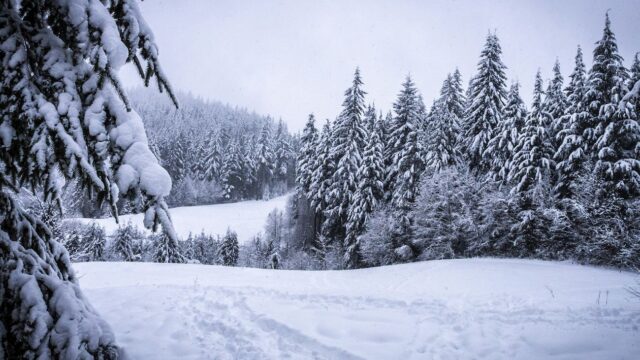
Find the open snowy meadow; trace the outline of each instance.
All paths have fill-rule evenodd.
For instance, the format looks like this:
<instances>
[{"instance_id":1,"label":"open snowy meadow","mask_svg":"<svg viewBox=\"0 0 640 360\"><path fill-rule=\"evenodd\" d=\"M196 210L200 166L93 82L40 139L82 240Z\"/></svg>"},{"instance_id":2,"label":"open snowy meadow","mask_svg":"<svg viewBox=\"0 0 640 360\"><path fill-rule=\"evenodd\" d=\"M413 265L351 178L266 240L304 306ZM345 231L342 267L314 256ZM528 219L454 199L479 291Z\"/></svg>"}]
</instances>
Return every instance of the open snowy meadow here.
<instances>
[{"instance_id":1,"label":"open snowy meadow","mask_svg":"<svg viewBox=\"0 0 640 360\"><path fill-rule=\"evenodd\" d=\"M284 211L288 195L284 195L268 200L255 200L221 204L196 206L188 206L172 208L170 214L176 231L181 238L187 238L189 234L196 235L202 232L208 234L223 235L228 227L237 233L239 243L245 243L263 230L268 214L275 209ZM79 221L85 223L95 223L105 228L106 234L113 234L119 226L130 222L139 229L145 229L143 224L144 214L121 215L117 224L114 218L93 219L79 218L72 219L68 221Z\"/></svg>"},{"instance_id":2,"label":"open snowy meadow","mask_svg":"<svg viewBox=\"0 0 640 360\"><path fill-rule=\"evenodd\" d=\"M467 259L434 261L349 271L281 271L201 265L99 262L74 264L83 290L99 313L112 325L118 340L133 359L493 359L637 359L640 352L640 300L631 296L625 288L637 285L638 276L630 273L565 263L525 260Z\"/></svg>"}]
</instances>

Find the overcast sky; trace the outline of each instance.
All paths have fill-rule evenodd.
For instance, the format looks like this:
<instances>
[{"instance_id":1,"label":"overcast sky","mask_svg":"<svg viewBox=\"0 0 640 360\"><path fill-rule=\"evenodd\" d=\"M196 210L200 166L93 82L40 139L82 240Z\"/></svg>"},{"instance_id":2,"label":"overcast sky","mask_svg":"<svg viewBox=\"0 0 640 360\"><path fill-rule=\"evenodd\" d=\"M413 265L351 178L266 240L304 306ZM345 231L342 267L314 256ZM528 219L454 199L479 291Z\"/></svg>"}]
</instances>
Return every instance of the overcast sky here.
<instances>
[{"instance_id":1,"label":"overcast sky","mask_svg":"<svg viewBox=\"0 0 640 360\"><path fill-rule=\"evenodd\" d=\"M640 1L599 1L579 0L515 1L511 0L399 1L293 0L289 1L189 0L155 0L143 2L141 6L145 17L153 29L160 49L160 59L174 88L282 118L294 132L300 130L311 112L321 119L334 118L339 113L344 91L349 86L356 66L360 66L368 102L375 102L378 109L389 110L406 75L410 73L429 106L447 74L458 66L466 82L474 72L488 29L496 30L501 42L509 82L517 78L522 84L522 95L529 103L536 69L541 68L544 79L548 79L556 56L560 61L565 81L572 69L577 44L581 44L589 67L594 43L601 37L605 11L609 9L619 48L627 66L640 48ZM131 71L126 70L122 73L128 86L139 84Z\"/></svg>"}]
</instances>

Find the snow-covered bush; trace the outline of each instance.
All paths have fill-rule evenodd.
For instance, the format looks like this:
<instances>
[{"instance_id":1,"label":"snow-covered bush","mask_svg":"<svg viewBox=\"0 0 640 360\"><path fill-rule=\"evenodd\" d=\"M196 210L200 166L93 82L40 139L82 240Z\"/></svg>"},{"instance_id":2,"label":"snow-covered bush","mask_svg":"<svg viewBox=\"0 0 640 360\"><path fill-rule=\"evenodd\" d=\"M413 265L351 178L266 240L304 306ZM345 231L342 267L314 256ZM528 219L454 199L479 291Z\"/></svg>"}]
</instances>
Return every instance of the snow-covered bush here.
<instances>
[{"instance_id":1,"label":"snow-covered bush","mask_svg":"<svg viewBox=\"0 0 640 360\"><path fill-rule=\"evenodd\" d=\"M477 210L480 202L481 192L487 189L481 189L476 180L468 171L450 167L425 178L422 183L420 194L417 199L415 207L410 211L410 216L413 220L411 241L421 252L419 259L439 259L454 258L468 255L469 244L477 242L480 236L478 225Z\"/></svg>"},{"instance_id":2,"label":"snow-covered bush","mask_svg":"<svg viewBox=\"0 0 640 360\"><path fill-rule=\"evenodd\" d=\"M402 235L402 229L390 208L383 207L374 212L370 218L367 226L367 230L360 236L360 254L364 263L370 266L376 266L392 264L399 260L396 250L402 246L398 240Z\"/></svg>"},{"instance_id":3,"label":"snow-covered bush","mask_svg":"<svg viewBox=\"0 0 640 360\"><path fill-rule=\"evenodd\" d=\"M92 223L85 228L83 242L84 252L86 255L86 261L101 261L105 260L107 242L105 229L101 226L95 223Z\"/></svg>"}]
</instances>

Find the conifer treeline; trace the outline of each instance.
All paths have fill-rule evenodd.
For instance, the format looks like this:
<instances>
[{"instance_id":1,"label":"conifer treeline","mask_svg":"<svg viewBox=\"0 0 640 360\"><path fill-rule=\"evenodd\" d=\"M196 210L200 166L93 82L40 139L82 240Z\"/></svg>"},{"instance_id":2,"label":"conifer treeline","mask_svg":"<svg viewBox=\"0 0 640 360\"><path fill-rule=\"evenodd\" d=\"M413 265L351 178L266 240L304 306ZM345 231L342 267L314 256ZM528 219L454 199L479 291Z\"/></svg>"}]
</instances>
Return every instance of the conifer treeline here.
<instances>
[{"instance_id":1,"label":"conifer treeline","mask_svg":"<svg viewBox=\"0 0 640 360\"><path fill-rule=\"evenodd\" d=\"M172 177L174 185L168 201L173 206L202 204L249 199L261 199L283 194L295 184L295 154L297 150L297 139L288 132L287 126L283 122L216 102L203 101L186 94L179 94L181 108L176 110L162 97L150 95L148 91L133 91L132 99L144 120L148 130L151 149Z\"/></svg>"},{"instance_id":2,"label":"conifer treeline","mask_svg":"<svg viewBox=\"0 0 640 360\"><path fill-rule=\"evenodd\" d=\"M417 259L488 255L578 259L588 262L631 267L639 265L640 245L639 201L640 189L640 129L637 118L640 101L623 98L640 78L639 55L635 56L630 70L624 67L607 13L602 38L594 45L592 67L587 71L580 46L566 86L557 59L546 88L540 70L536 75L531 107L527 110L516 81L508 88L499 40L495 32L488 35L474 76L465 92L458 69L446 77L438 97L428 111L412 79L407 77L393 106L393 111L385 115L366 103L360 71L356 69L353 82L346 92L341 113L333 122L327 121L319 131L311 114L300 139L301 147L297 160L298 223L313 227L301 242L310 252L329 243L343 255L344 266L349 268Z\"/></svg>"}]
</instances>

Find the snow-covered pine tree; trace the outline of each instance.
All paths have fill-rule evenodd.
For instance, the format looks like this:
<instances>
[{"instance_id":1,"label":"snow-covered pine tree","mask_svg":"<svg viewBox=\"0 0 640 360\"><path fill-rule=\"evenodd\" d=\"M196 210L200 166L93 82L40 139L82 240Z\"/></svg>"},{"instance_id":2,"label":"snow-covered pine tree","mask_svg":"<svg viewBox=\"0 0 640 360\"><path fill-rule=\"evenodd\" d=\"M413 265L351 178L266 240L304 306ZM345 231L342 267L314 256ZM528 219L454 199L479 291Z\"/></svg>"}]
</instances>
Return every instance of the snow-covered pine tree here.
<instances>
[{"instance_id":1,"label":"snow-covered pine tree","mask_svg":"<svg viewBox=\"0 0 640 360\"><path fill-rule=\"evenodd\" d=\"M155 247L155 252L153 255L153 261L160 263L184 263L188 260L182 253L180 246L177 242L173 241L164 233L160 233L152 236Z\"/></svg>"},{"instance_id":2,"label":"snow-covered pine tree","mask_svg":"<svg viewBox=\"0 0 640 360\"><path fill-rule=\"evenodd\" d=\"M324 234L329 237L344 240L344 227L347 220L349 205L358 186L356 177L360 164L366 137L366 133L363 119L364 107L364 97L365 93L362 89L363 84L358 67L355 72L352 84L345 92L345 99L342 104L343 108L332 129L332 142L330 150L330 157L335 165L328 194L327 205L323 227ZM353 244L344 244L348 247Z\"/></svg>"},{"instance_id":3,"label":"snow-covered pine tree","mask_svg":"<svg viewBox=\"0 0 640 360\"><path fill-rule=\"evenodd\" d=\"M554 169L553 150L547 126L550 122L550 115L543 109L543 84L541 74L537 71L534 89L534 97L531 110L514 151L512 163L508 178L508 181L514 184L511 193L515 198L519 211L517 216L519 220L511 227L511 234L517 256L531 256L537 249L541 241L546 238L545 232L549 229L548 219L543 215L542 199L546 198L546 189L551 173Z\"/></svg>"},{"instance_id":4,"label":"snow-covered pine tree","mask_svg":"<svg viewBox=\"0 0 640 360\"><path fill-rule=\"evenodd\" d=\"M230 139L227 146L223 160L221 171L221 178L220 180L222 188L222 195L224 199L231 200L237 199L240 195L242 180L241 155L241 150L237 138Z\"/></svg>"},{"instance_id":5,"label":"snow-covered pine tree","mask_svg":"<svg viewBox=\"0 0 640 360\"><path fill-rule=\"evenodd\" d=\"M566 95L563 88L563 84L564 80L560 68L559 62L556 58L553 68L553 77L548 85L544 102L543 107L550 116L551 122L549 126L549 132L555 153L559 146L557 134L562 130L562 117L565 113L569 105Z\"/></svg>"},{"instance_id":6,"label":"snow-covered pine tree","mask_svg":"<svg viewBox=\"0 0 640 360\"><path fill-rule=\"evenodd\" d=\"M442 86L440 98L435 102L431 109L429 122L427 126L427 134L425 134L425 166L432 172L437 172L449 166L453 166L459 164L462 159L457 142L460 135L460 119L457 114L462 113L462 106L463 108L461 89L459 85L454 84L455 76L448 75Z\"/></svg>"},{"instance_id":7,"label":"snow-covered pine tree","mask_svg":"<svg viewBox=\"0 0 640 360\"><path fill-rule=\"evenodd\" d=\"M587 91L586 72L581 49L578 45L575 61L575 67L570 77L570 81L566 89L568 107L557 125L560 129L556 136L558 148L554 156L557 166L557 172L558 178L553 192L558 199L572 198L576 193L577 179L583 173L591 169L585 169L585 162L590 160L588 143L587 139L591 137L592 128L585 95Z\"/></svg>"},{"instance_id":8,"label":"snow-covered pine tree","mask_svg":"<svg viewBox=\"0 0 640 360\"><path fill-rule=\"evenodd\" d=\"M155 228L159 224L173 236L172 227L164 197L170 193L171 179L149 149L142 121L133 109L119 80L118 71L126 62L134 63L147 84L155 77L160 91L166 91L175 100L158 61L158 48L136 2L131 0L78 2L58 1L21 1L5 0L0 7L0 125L3 135L2 140L0 190L0 243L3 250L0 310L2 324L0 334L0 357L39 358L91 358L114 359L120 356L112 331L88 303L79 287L66 250L58 243L40 220L25 213L12 192L24 186L42 190L46 201L59 202L64 179L79 179L84 189L100 203L107 202L115 210L118 195L143 196L146 207L146 225Z\"/></svg>"},{"instance_id":9,"label":"snow-covered pine tree","mask_svg":"<svg viewBox=\"0 0 640 360\"><path fill-rule=\"evenodd\" d=\"M207 138L206 142L203 169L204 167L204 173L205 179L209 181L218 180L220 177L221 172L222 154L222 148L219 135L213 132L210 132Z\"/></svg>"},{"instance_id":10,"label":"snow-covered pine tree","mask_svg":"<svg viewBox=\"0 0 640 360\"><path fill-rule=\"evenodd\" d=\"M441 98L444 102L447 110L455 115L461 121L464 117L464 113L466 100L462 85L462 76L457 67L452 75L448 75L441 89Z\"/></svg>"},{"instance_id":11,"label":"snow-covered pine tree","mask_svg":"<svg viewBox=\"0 0 640 360\"><path fill-rule=\"evenodd\" d=\"M273 146L271 132L271 125L268 121L263 127L257 144L255 166L256 164L256 172L257 180L261 187L259 197L269 197L268 191L274 175L275 169L275 156Z\"/></svg>"},{"instance_id":12,"label":"snow-covered pine tree","mask_svg":"<svg viewBox=\"0 0 640 360\"><path fill-rule=\"evenodd\" d=\"M231 229L227 229L227 231L222 241L222 243L219 249L219 256L221 260L223 265L230 266L234 266L237 264L239 253L239 245L237 236L236 232L232 231Z\"/></svg>"},{"instance_id":13,"label":"snow-covered pine tree","mask_svg":"<svg viewBox=\"0 0 640 360\"><path fill-rule=\"evenodd\" d=\"M255 159L255 147L256 141L250 134L243 137L242 155L241 158L242 177L243 193L245 198L252 197L258 199L262 195L257 193L260 191L258 190L257 175Z\"/></svg>"},{"instance_id":14,"label":"snow-covered pine tree","mask_svg":"<svg viewBox=\"0 0 640 360\"><path fill-rule=\"evenodd\" d=\"M167 160L167 168L171 175L173 180L177 183L184 179L189 173L191 171L189 162L190 154L190 142L187 134L180 134L174 141L171 147L171 151Z\"/></svg>"},{"instance_id":15,"label":"snow-covered pine tree","mask_svg":"<svg viewBox=\"0 0 640 360\"><path fill-rule=\"evenodd\" d=\"M301 148L299 154L298 152L296 167L296 182L298 186L297 190L298 196L306 196L309 194L312 181L313 163L316 157L316 147L318 132L315 126L315 118L313 114L310 114L301 137Z\"/></svg>"},{"instance_id":16,"label":"snow-covered pine tree","mask_svg":"<svg viewBox=\"0 0 640 360\"><path fill-rule=\"evenodd\" d=\"M420 177L424 169L424 152L423 145L419 140L420 136L419 132L421 119L418 91L408 75L394 105L395 116L389 126L389 130L386 149L384 153L386 170L385 188L388 194L388 199L393 207L399 214L403 218L415 200L418 190ZM408 219L404 219L407 224Z\"/></svg>"},{"instance_id":17,"label":"snow-covered pine tree","mask_svg":"<svg viewBox=\"0 0 640 360\"><path fill-rule=\"evenodd\" d=\"M503 116L496 129L494 137L489 141L484 156L491 156L491 165L489 174L492 179L506 185L509 172L510 172L515 149L518 143L521 132L524 127L527 116L527 109L519 93L520 84L515 81L511 86L507 96L507 102L503 112Z\"/></svg>"},{"instance_id":18,"label":"snow-covered pine tree","mask_svg":"<svg viewBox=\"0 0 640 360\"><path fill-rule=\"evenodd\" d=\"M508 181L515 183L511 193L518 194L523 194L546 182L550 173L554 169L555 163L553 160L553 149L548 129L545 125L550 123L550 115L543 109L543 83L540 71L537 71L534 89L534 96L531 111L522 130L516 146L514 150L514 154L508 178Z\"/></svg>"},{"instance_id":19,"label":"snow-covered pine tree","mask_svg":"<svg viewBox=\"0 0 640 360\"><path fill-rule=\"evenodd\" d=\"M86 229L84 233L84 237L83 244L84 251L87 255L89 261L100 261L105 260L106 240L106 234L105 229L101 226L94 222L89 225Z\"/></svg>"},{"instance_id":20,"label":"snow-covered pine tree","mask_svg":"<svg viewBox=\"0 0 640 360\"><path fill-rule=\"evenodd\" d=\"M330 155L332 141L331 136L332 132L329 120L326 120L322 130L317 139L315 146L312 176L308 197L311 204L311 208L315 211L316 217L315 229L319 229L324 220L324 212L327 206L327 194L331 184L331 180L335 167L335 165Z\"/></svg>"},{"instance_id":21,"label":"snow-covered pine tree","mask_svg":"<svg viewBox=\"0 0 640 360\"><path fill-rule=\"evenodd\" d=\"M624 199L637 198L640 194L640 128L635 111L634 103L622 100L627 91L626 84L627 79L621 74L617 79L613 88L610 92L611 102L602 106L600 112L600 120L596 132L601 134L595 144L595 150L598 156L595 170L603 185L598 194L599 199L617 197Z\"/></svg>"},{"instance_id":22,"label":"snow-covered pine tree","mask_svg":"<svg viewBox=\"0 0 640 360\"><path fill-rule=\"evenodd\" d=\"M608 12L605 17L605 25L602 39L596 42L596 46L593 52L593 60L592 67L589 74L586 96L586 104L590 115L591 127L588 137L585 137L591 150L591 159L598 159L598 153L595 148L595 143L603 133L610 121L606 117L610 116L611 112L604 111L603 106L614 103L615 99L621 100L620 94L624 92L624 85L628 79L629 75L623 64L623 59L618 52L618 48L615 36L611 29L611 24Z\"/></svg>"},{"instance_id":23,"label":"snow-covered pine tree","mask_svg":"<svg viewBox=\"0 0 640 360\"><path fill-rule=\"evenodd\" d=\"M489 33L478 64L478 73L474 76L471 84L463 126L461 143L462 151L468 161L470 169L475 173L482 174L489 170L493 154L486 154L485 151L489 141L493 138L495 129L501 121L506 95L506 77L505 72L506 66L502 63L501 56L502 52L497 35Z\"/></svg>"},{"instance_id":24,"label":"snow-covered pine tree","mask_svg":"<svg viewBox=\"0 0 640 360\"><path fill-rule=\"evenodd\" d=\"M383 155L383 145L380 138L383 124L377 120L375 109L372 105L367 111L365 118L367 136L361 163L356 176L358 185L348 209L346 228L345 245L349 244L345 249L345 267L354 269L360 265L359 252L359 236L364 231L368 218L384 195L384 181L385 171Z\"/></svg>"},{"instance_id":25,"label":"snow-covered pine tree","mask_svg":"<svg viewBox=\"0 0 640 360\"><path fill-rule=\"evenodd\" d=\"M135 261L139 259L139 254L135 253L134 249L136 246L135 242L140 241L143 236L137 228L129 221L129 222L118 227L113 237L113 241L111 245L111 251L117 256L124 261Z\"/></svg>"},{"instance_id":26,"label":"snow-covered pine tree","mask_svg":"<svg viewBox=\"0 0 640 360\"><path fill-rule=\"evenodd\" d=\"M282 120L279 120L277 129L274 140L274 147L275 163L274 174L277 180L286 184L288 172L288 166L293 155L292 147L288 139L286 126Z\"/></svg>"}]
</instances>

